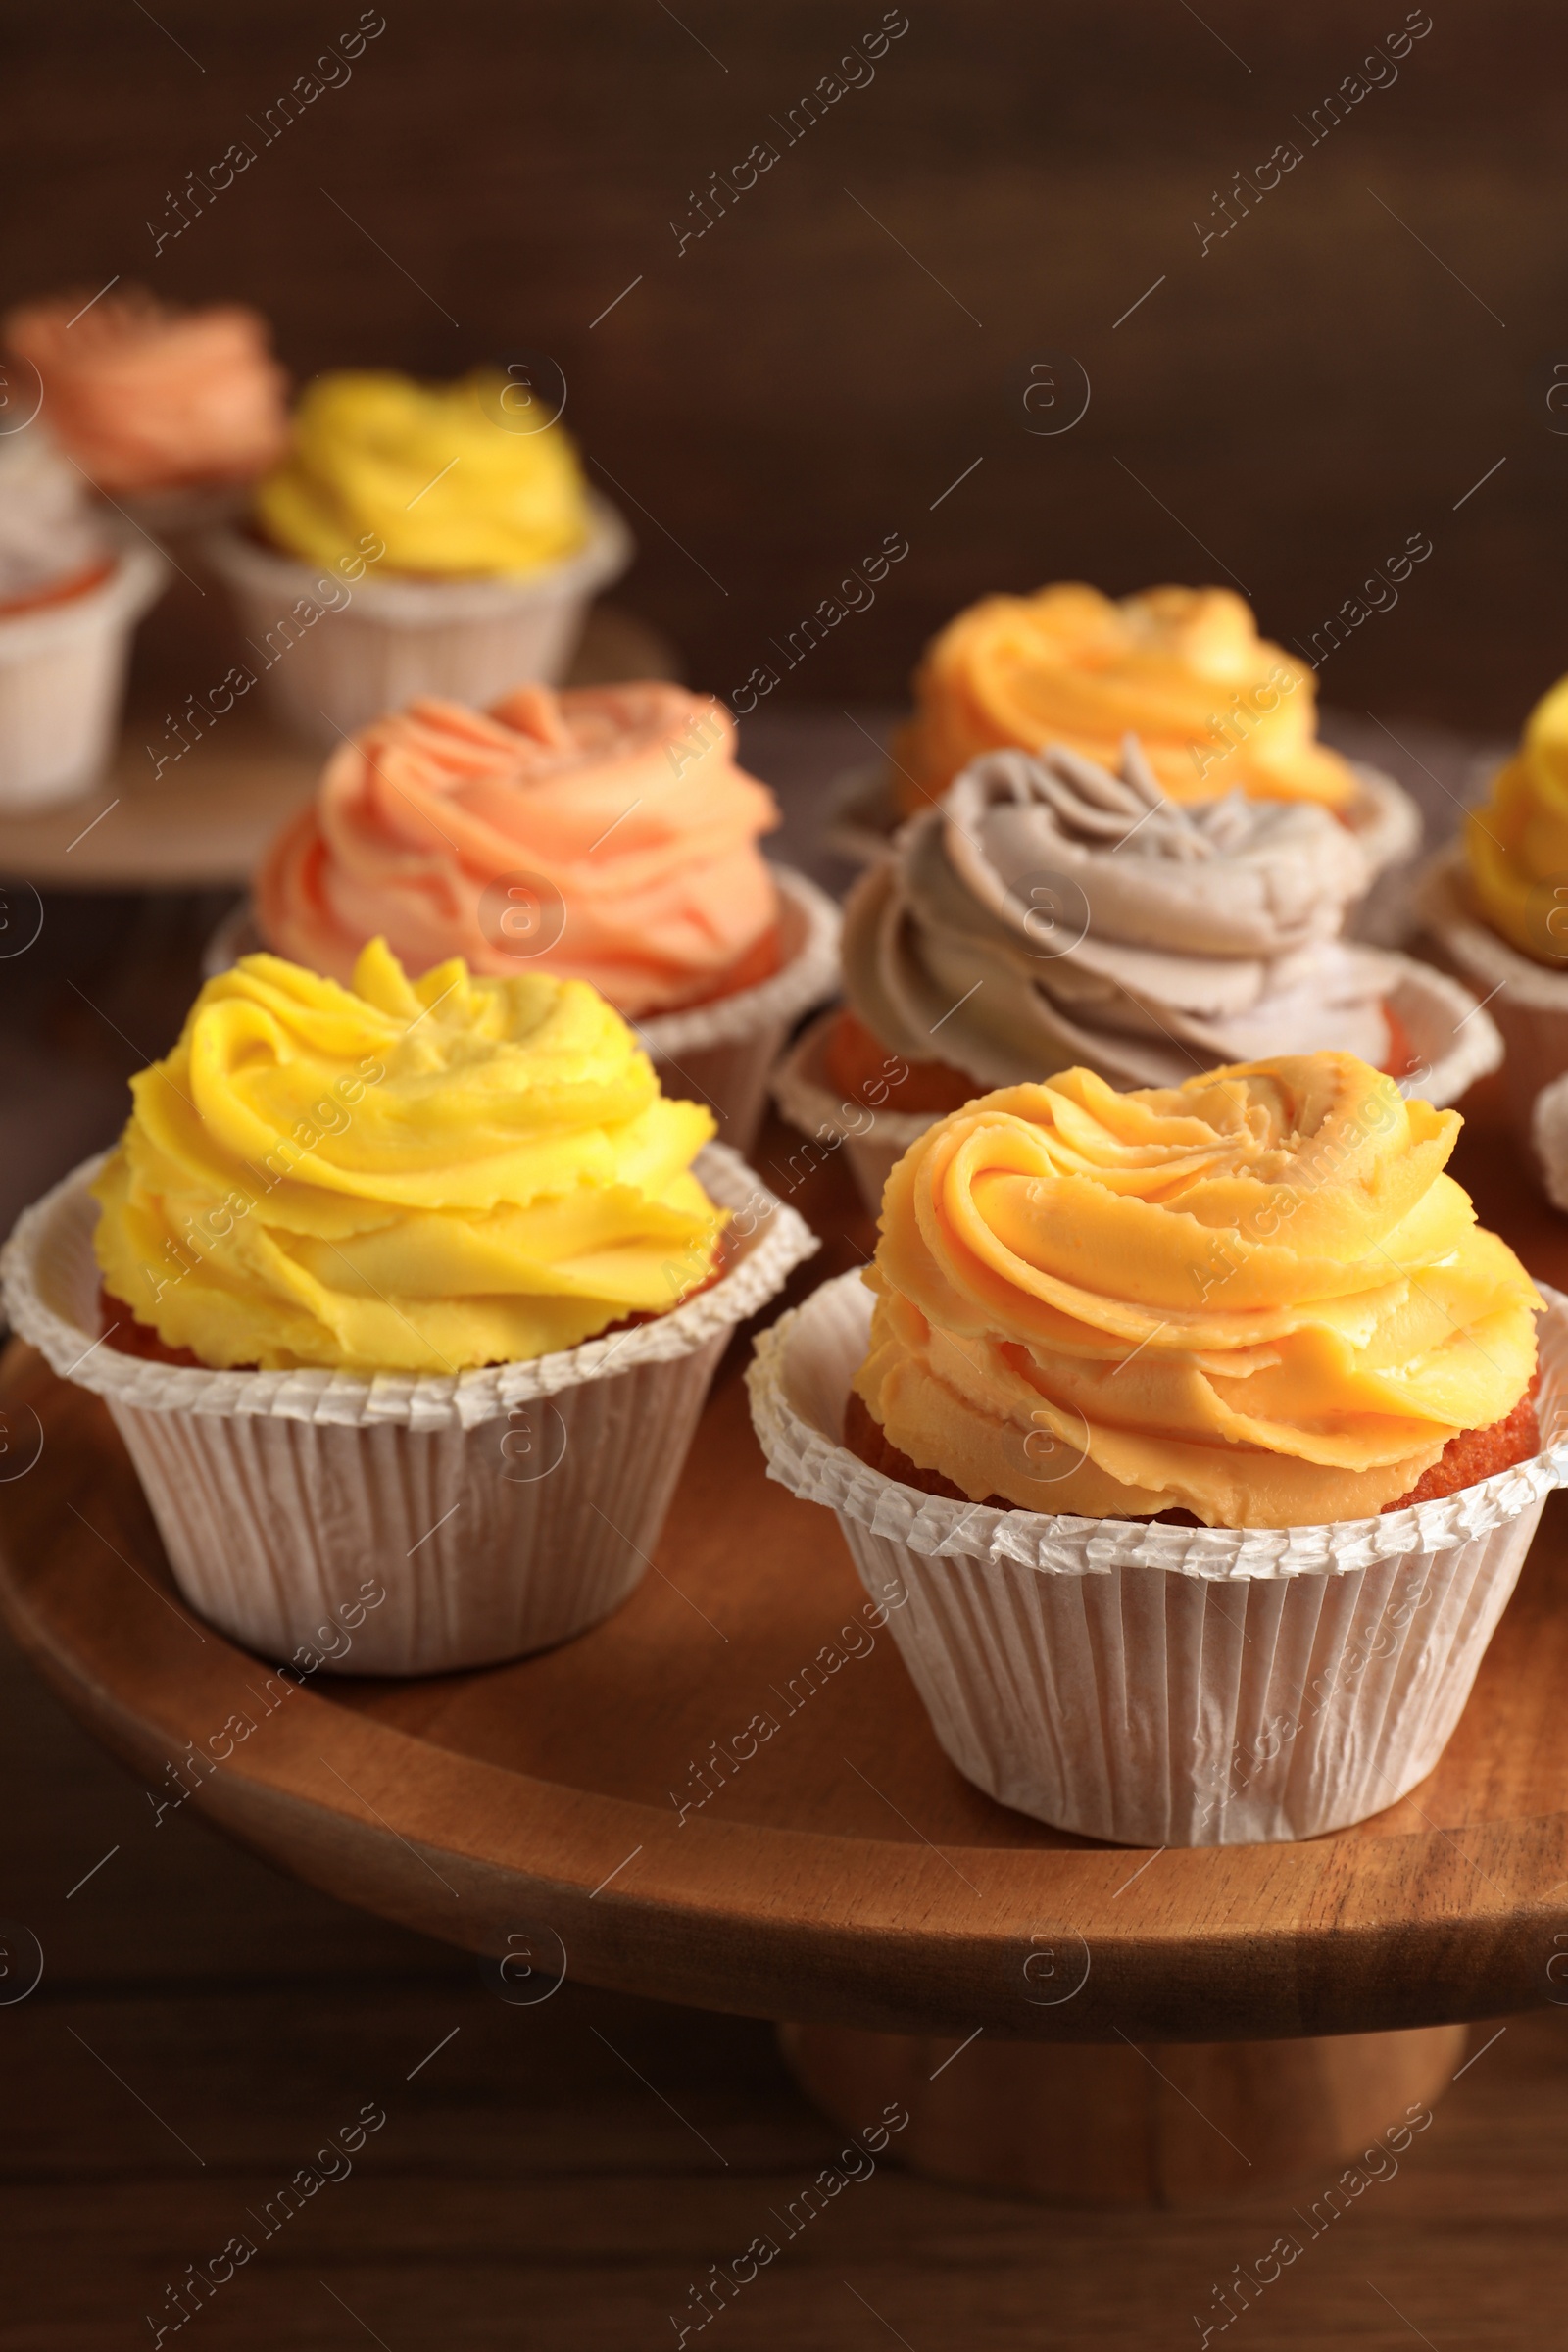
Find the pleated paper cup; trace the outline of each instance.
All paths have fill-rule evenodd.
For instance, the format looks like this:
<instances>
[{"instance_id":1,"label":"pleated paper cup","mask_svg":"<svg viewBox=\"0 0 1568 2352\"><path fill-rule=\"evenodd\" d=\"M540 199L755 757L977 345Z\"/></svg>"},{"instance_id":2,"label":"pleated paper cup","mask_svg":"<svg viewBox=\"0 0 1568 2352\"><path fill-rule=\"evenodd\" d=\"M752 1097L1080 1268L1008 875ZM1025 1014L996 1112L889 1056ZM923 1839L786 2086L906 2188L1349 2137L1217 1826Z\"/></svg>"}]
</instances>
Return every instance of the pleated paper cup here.
<instances>
[{"instance_id":1,"label":"pleated paper cup","mask_svg":"<svg viewBox=\"0 0 1568 2352\"><path fill-rule=\"evenodd\" d=\"M668 1097L706 1102L716 1114L720 1140L743 1153L755 1142L766 1098L769 1072L783 1043L802 1014L838 989L840 914L838 906L805 876L790 868L773 866L781 906L782 957L780 968L762 983L691 1009L645 1017L633 1024ZM203 978L213 978L243 956L266 948L249 902L241 902L215 928L202 954Z\"/></svg>"},{"instance_id":2,"label":"pleated paper cup","mask_svg":"<svg viewBox=\"0 0 1568 2352\"><path fill-rule=\"evenodd\" d=\"M580 552L533 574L463 579L382 576L370 565L357 582L346 583L328 566L313 566L233 530L213 531L202 543L203 558L224 582L238 611L241 628L262 662L263 691L292 730L325 747L420 696L441 697L483 709L522 682L557 683L569 665L592 597L628 567L635 551L629 530L610 503L591 495L591 533Z\"/></svg>"},{"instance_id":3,"label":"pleated paper cup","mask_svg":"<svg viewBox=\"0 0 1568 2352\"><path fill-rule=\"evenodd\" d=\"M943 1748L963 1775L1001 1802L1077 1835L1146 1847L1289 1841L1348 1827L1393 1804L1431 1772L1455 1727L1488 1643L1514 1586L1546 1494L1568 1475L1568 1300L1542 1286L1542 1453L1453 1495L1365 1520L1276 1530L1225 1531L1010 1511L930 1497L875 1472L838 1442L850 1384L866 1351L872 1300L857 1273L826 1284L760 1337L749 1376L754 1419L771 1476L802 1497L833 1508L867 1591L907 1594L888 1621Z\"/></svg>"},{"instance_id":4,"label":"pleated paper cup","mask_svg":"<svg viewBox=\"0 0 1568 2352\"><path fill-rule=\"evenodd\" d=\"M88 790L104 773L113 755L133 628L172 576L159 551L139 542L121 547L112 569L101 583L59 603L0 617L0 812L26 813L56 805Z\"/></svg>"},{"instance_id":5,"label":"pleated paper cup","mask_svg":"<svg viewBox=\"0 0 1568 2352\"><path fill-rule=\"evenodd\" d=\"M1487 1004L1504 1046L1503 1084L1511 1123L1522 1139L1532 1141L1534 1105L1541 1091L1568 1070L1568 967L1556 970L1522 954L1478 917L1469 899L1462 851L1446 851L1428 866L1417 885L1416 906L1420 923L1443 957Z\"/></svg>"},{"instance_id":6,"label":"pleated paper cup","mask_svg":"<svg viewBox=\"0 0 1568 2352\"><path fill-rule=\"evenodd\" d=\"M712 1200L735 1210L738 1260L719 1282L658 1319L550 1356L449 1377L189 1370L121 1355L98 1337L98 1271L91 1247L98 1209L87 1189L100 1161L80 1167L21 1219L0 1262L12 1327L40 1349L56 1372L103 1396L139 1475L180 1591L198 1613L267 1659L282 1662L323 1643L340 1651L326 1669L384 1676L436 1673L512 1658L558 1643L605 1618L634 1590L654 1549L713 1372L734 1328L777 1294L792 1268L819 1246L799 1217L773 1198L735 1154L715 1145L700 1154L695 1170ZM365 1613L346 1647L337 1629Z\"/></svg>"},{"instance_id":7,"label":"pleated paper cup","mask_svg":"<svg viewBox=\"0 0 1568 2352\"><path fill-rule=\"evenodd\" d=\"M772 1079L772 1095L781 1115L808 1138L802 1175L841 1149L871 1215L879 1214L886 1178L906 1150L943 1114L876 1108L848 1100L831 1084L826 1067L826 1045L838 1013L835 1008L809 1024L776 1067Z\"/></svg>"},{"instance_id":8,"label":"pleated paper cup","mask_svg":"<svg viewBox=\"0 0 1568 2352\"><path fill-rule=\"evenodd\" d=\"M803 1014L836 992L840 983L839 948L841 917L837 905L805 875L788 866L771 867L779 892L782 944L780 969L760 984L686 1010L647 1016L633 1023L668 1096L706 1101L717 1116L721 1140L743 1152L754 1144L767 1098L769 1074L785 1041Z\"/></svg>"}]
</instances>

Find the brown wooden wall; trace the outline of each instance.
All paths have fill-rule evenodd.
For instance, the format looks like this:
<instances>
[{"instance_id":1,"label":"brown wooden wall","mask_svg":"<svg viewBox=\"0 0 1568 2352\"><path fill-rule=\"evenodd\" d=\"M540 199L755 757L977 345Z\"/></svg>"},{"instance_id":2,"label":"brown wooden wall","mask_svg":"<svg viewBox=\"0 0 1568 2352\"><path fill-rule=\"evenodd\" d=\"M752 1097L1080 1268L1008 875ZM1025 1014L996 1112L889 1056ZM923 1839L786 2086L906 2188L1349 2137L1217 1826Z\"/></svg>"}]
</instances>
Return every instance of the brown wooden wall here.
<instances>
[{"instance_id":1,"label":"brown wooden wall","mask_svg":"<svg viewBox=\"0 0 1568 2352\"><path fill-rule=\"evenodd\" d=\"M1431 29L1313 141L1313 113L1412 12L1399 0L1315 0L1310 11L1166 0L906 0L907 30L791 145L776 123L885 16L880 0L544 2L393 0L351 74L264 145L267 109L360 21L357 0L204 6L193 0L75 0L8 14L7 297L123 273L184 298L244 295L270 312L292 368L385 361L435 373L524 348L553 355L568 377L568 423L622 487L644 550L626 599L679 635L695 681L725 693L890 530L910 542L871 608L842 624L786 686L816 701L898 693L924 634L976 593L1077 574L1118 591L1163 577L1244 581L1273 634L1303 641L1413 532L1431 536L1432 558L1323 664L1326 700L1503 729L1568 662L1568 415L1547 410L1553 365L1568 367L1568 18L1548 0L1431 0ZM257 161L155 257L148 223L172 224L167 195L236 141L249 140ZM1093 387L1087 415L1054 436L1023 406L1031 366L1071 354ZM669 222L695 225L690 197L765 139L779 160L682 252ZM1289 140L1301 156L1222 238L1215 199Z\"/></svg>"}]
</instances>

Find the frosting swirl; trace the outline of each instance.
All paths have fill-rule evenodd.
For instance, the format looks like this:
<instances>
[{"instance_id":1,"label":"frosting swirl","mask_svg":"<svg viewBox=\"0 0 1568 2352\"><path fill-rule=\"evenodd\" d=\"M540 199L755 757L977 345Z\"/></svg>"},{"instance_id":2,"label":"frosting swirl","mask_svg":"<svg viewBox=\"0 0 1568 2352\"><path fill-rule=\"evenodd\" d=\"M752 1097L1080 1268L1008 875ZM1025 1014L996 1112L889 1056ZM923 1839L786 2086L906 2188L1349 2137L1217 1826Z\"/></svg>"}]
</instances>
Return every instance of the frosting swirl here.
<instances>
[{"instance_id":1,"label":"frosting swirl","mask_svg":"<svg viewBox=\"0 0 1568 2352\"><path fill-rule=\"evenodd\" d=\"M255 890L263 936L280 953L345 980L365 941L380 934L412 968L459 953L475 972L515 973L526 957L540 968L588 980L629 1017L688 1004L763 976L776 959L777 892L756 838L779 821L771 795L734 763L735 727L727 711L668 684L647 683L565 691L521 687L487 713L426 699L370 725L328 761L314 805L283 829L264 859ZM520 875L536 919L522 940L513 937L498 902Z\"/></svg>"},{"instance_id":2,"label":"frosting swirl","mask_svg":"<svg viewBox=\"0 0 1568 2352\"><path fill-rule=\"evenodd\" d=\"M1407 1493L1458 1431L1491 1426L1519 1402L1534 1373L1536 1291L1510 1249L1478 1226L1467 1195L1444 1170L1462 1121L1434 1110L1348 1054L1318 1054L1217 1071L1174 1089L1118 1094L1085 1069L997 1093L954 1113L919 1139L889 1175L871 1287L878 1293L869 1354L854 1384L895 1446L980 1500L994 1494L1037 1511L1133 1517L1182 1506L1211 1526L1289 1526L1370 1516Z\"/></svg>"},{"instance_id":3,"label":"frosting swirl","mask_svg":"<svg viewBox=\"0 0 1568 2352\"><path fill-rule=\"evenodd\" d=\"M172 1053L132 1080L133 1115L93 1189L102 1206L95 1246L107 1290L172 1348L189 1348L210 1368L322 1366L359 1372L449 1373L570 1348L629 1314L664 1312L711 1273L724 1213L709 1202L689 1164L715 1125L705 1107L662 1098L651 1064L620 1018L586 984L532 973L503 980L474 978L455 959L411 982L379 940L361 955L352 991L269 955L252 956L204 986Z\"/></svg>"},{"instance_id":4,"label":"frosting swirl","mask_svg":"<svg viewBox=\"0 0 1568 2352\"><path fill-rule=\"evenodd\" d=\"M256 311L232 303L186 311L166 307L138 288L92 302L81 291L13 309L4 319L4 337L12 351L38 370L43 385L44 413L63 444L104 491L138 491L247 479L276 461L286 443L286 377L271 356L268 324Z\"/></svg>"},{"instance_id":5,"label":"frosting swirl","mask_svg":"<svg viewBox=\"0 0 1568 2352\"><path fill-rule=\"evenodd\" d=\"M862 875L847 906L843 942L847 992L854 1011L886 1047L914 1061L939 1054L984 1086L1010 1084L1076 1059L1120 1085L1177 1085L1200 1064L1339 1047L1379 1065L1390 1059L1391 1032L1383 1004L1395 968L1385 956L1338 938L1348 908L1368 887L1368 862L1353 834L1319 805L1250 800L1240 793L1188 808L1167 798L1131 736L1116 774L1057 746L1039 756L994 752L967 766L938 805L906 822L890 858Z\"/></svg>"},{"instance_id":6,"label":"frosting swirl","mask_svg":"<svg viewBox=\"0 0 1568 2352\"><path fill-rule=\"evenodd\" d=\"M1568 966L1568 678L1562 679L1541 700L1528 717L1518 753L1495 774L1488 801L1466 816L1464 846L1472 888L1482 912L1505 939L1526 955L1546 965Z\"/></svg>"},{"instance_id":7,"label":"frosting swirl","mask_svg":"<svg viewBox=\"0 0 1568 2352\"><path fill-rule=\"evenodd\" d=\"M1155 775L1170 797L1188 803L1238 789L1253 797L1348 806L1356 791L1351 769L1315 739L1315 684L1310 670L1259 636L1250 607L1231 590L1160 587L1114 602L1086 584L1059 584L1027 597L992 596L964 610L930 643L915 678L916 714L895 747L895 780L906 814L927 806L975 756L993 749L1061 744L1108 765L1125 732L1136 731Z\"/></svg>"},{"instance_id":8,"label":"frosting swirl","mask_svg":"<svg viewBox=\"0 0 1568 2352\"><path fill-rule=\"evenodd\" d=\"M528 433L508 429L507 396L514 388L494 370L480 370L450 384L425 385L392 371L345 370L319 376L306 389L297 408L291 454L257 489L254 512L260 526L278 547L312 563L331 564L356 558L368 533L380 538L391 570L441 576L476 576L533 572L576 553L589 536L587 494L573 444L557 422Z\"/></svg>"}]
</instances>

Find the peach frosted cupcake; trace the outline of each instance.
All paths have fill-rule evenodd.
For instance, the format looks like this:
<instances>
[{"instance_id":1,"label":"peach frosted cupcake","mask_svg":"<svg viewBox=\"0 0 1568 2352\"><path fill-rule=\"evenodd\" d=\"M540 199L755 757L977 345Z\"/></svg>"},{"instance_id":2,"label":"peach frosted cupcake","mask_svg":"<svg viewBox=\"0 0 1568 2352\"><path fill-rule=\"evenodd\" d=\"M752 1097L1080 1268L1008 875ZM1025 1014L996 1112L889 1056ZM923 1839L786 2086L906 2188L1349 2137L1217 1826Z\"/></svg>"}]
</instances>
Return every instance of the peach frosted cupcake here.
<instances>
[{"instance_id":1,"label":"peach frosted cupcake","mask_svg":"<svg viewBox=\"0 0 1568 2352\"><path fill-rule=\"evenodd\" d=\"M249 483L277 462L287 442L286 376L271 355L268 324L257 312L236 303L182 310L160 303L143 289L129 288L92 300L81 290L13 308L3 322L5 344L41 378L44 416L63 446L100 490L117 500L129 498L145 520L155 516L143 502L167 499L172 514L179 500Z\"/></svg>"},{"instance_id":2,"label":"peach frosted cupcake","mask_svg":"<svg viewBox=\"0 0 1568 2352\"><path fill-rule=\"evenodd\" d=\"M264 945L336 978L347 978L366 940L380 935L413 967L461 954L473 971L501 975L535 968L587 980L639 1028L669 1088L710 1100L725 1136L745 1149L758 1122L767 1071L792 1022L836 984L837 910L802 876L764 861L758 841L779 821L771 794L736 764L734 722L722 708L667 684L642 683L562 692L523 686L484 712L429 699L388 715L342 746L327 763L315 802L283 830L265 857L255 886L255 924Z\"/></svg>"},{"instance_id":3,"label":"peach frosted cupcake","mask_svg":"<svg viewBox=\"0 0 1568 2352\"><path fill-rule=\"evenodd\" d=\"M257 486L248 530L214 536L208 553L234 594L247 634L273 655L265 676L268 692L289 723L316 741L328 744L416 696L442 696L482 706L521 680L557 681L569 662L591 596L630 564L633 542L615 510L587 487L574 445L544 397L488 368L450 383L426 384L389 370L340 370L316 378L299 400L286 456Z\"/></svg>"},{"instance_id":4,"label":"peach frosted cupcake","mask_svg":"<svg viewBox=\"0 0 1568 2352\"><path fill-rule=\"evenodd\" d=\"M373 1575L387 1597L354 1646L356 1672L427 1673L526 1652L582 1631L629 1593L652 1551L712 1371L734 1326L774 1293L813 1240L711 1136L708 1110L664 1096L632 1032L586 983L535 973L484 979L455 959L412 981L378 941L361 955L350 988L270 956L255 956L205 985L173 1053L133 1081L133 1111L117 1151L70 1177L21 1221L5 1255L5 1296L12 1322L67 1377L104 1396L139 1472L180 1587L195 1607L253 1647L282 1656Z\"/></svg>"},{"instance_id":5,"label":"peach frosted cupcake","mask_svg":"<svg viewBox=\"0 0 1568 2352\"><path fill-rule=\"evenodd\" d=\"M970 761L988 751L1061 745L1102 765L1115 765L1124 735L1135 732L1161 790L1184 805L1238 791L1257 799L1312 802L1334 812L1358 835L1373 871L1414 854L1421 822L1414 805L1391 779L1342 759L1317 741L1315 677L1310 669L1259 635L1250 608L1230 589L1161 586L1114 601L1082 583L1063 583L1025 596L992 595L965 609L929 643L914 678L915 713L892 744L890 777L899 815L909 816L932 805Z\"/></svg>"},{"instance_id":6,"label":"peach frosted cupcake","mask_svg":"<svg viewBox=\"0 0 1568 2352\"><path fill-rule=\"evenodd\" d=\"M1430 1771L1454 1726L1549 1489L1561 1480L1568 1302L1539 1290L1444 1169L1460 1126L1348 1054L1321 1054L1221 1069L1173 1088L1117 1093L1085 1069L981 1098L922 1136L889 1177L874 1272L827 1285L760 1344L753 1408L776 1477L836 1510L862 1576L906 1582L898 1638L942 1742L963 1772L1004 1801L1081 1834L1155 1845L1315 1836L1389 1805Z\"/></svg>"}]
</instances>

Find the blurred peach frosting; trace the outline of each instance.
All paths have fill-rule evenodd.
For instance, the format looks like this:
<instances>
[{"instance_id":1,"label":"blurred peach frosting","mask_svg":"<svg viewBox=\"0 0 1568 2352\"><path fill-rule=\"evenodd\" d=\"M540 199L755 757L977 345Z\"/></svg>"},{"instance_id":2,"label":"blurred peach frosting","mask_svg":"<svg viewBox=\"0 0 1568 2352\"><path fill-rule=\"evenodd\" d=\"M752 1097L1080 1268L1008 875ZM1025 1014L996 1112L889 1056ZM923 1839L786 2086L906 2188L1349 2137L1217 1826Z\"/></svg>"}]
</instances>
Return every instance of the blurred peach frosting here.
<instances>
[{"instance_id":1,"label":"blurred peach frosting","mask_svg":"<svg viewBox=\"0 0 1568 2352\"><path fill-rule=\"evenodd\" d=\"M1342 809L1354 798L1355 780L1347 762L1317 742L1313 673L1259 635L1250 607L1230 589L1160 587L1115 601L1085 584L1065 582L1025 597L993 595L963 610L930 642L914 680L917 712L894 745L895 783L905 814L928 807L974 758L991 750L1063 745L1105 766L1114 764L1124 735L1134 731L1163 791L1180 803L1211 799L1238 789L1254 798L1314 801Z\"/></svg>"},{"instance_id":2,"label":"blurred peach frosting","mask_svg":"<svg viewBox=\"0 0 1568 2352\"><path fill-rule=\"evenodd\" d=\"M258 312L230 303L189 311L169 308L138 288L93 300L81 290L14 308L3 321L8 350L37 370L43 384L43 412L62 446L106 493L139 492L250 479L276 462L287 443L286 375L270 355L269 327Z\"/></svg>"},{"instance_id":3,"label":"blurred peach frosting","mask_svg":"<svg viewBox=\"0 0 1568 2352\"><path fill-rule=\"evenodd\" d=\"M363 945L380 935L412 970L461 955L475 973L502 975L531 968L587 980L629 1018L697 1004L765 979L778 964L778 897L757 839L780 820L770 792L735 764L735 723L721 707L661 682L564 690L523 686L485 712L426 698L367 727L328 761L314 803L281 832L265 858L256 884L256 918L270 948L345 982Z\"/></svg>"}]
</instances>

